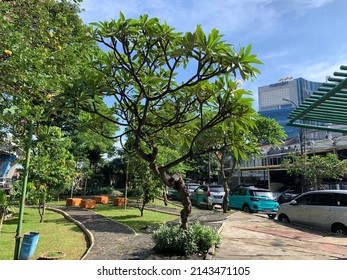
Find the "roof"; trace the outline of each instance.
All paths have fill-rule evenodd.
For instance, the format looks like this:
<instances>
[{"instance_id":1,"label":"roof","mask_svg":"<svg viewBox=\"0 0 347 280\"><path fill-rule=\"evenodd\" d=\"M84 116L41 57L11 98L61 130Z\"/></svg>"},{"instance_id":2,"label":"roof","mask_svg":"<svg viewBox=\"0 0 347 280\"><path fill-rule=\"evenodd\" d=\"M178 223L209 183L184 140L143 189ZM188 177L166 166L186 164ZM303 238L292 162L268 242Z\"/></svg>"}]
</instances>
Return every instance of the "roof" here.
<instances>
[{"instance_id":1,"label":"roof","mask_svg":"<svg viewBox=\"0 0 347 280\"><path fill-rule=\"evenodd\" d=\"M301 104L297 107L288 115L289 121L286 125L305 128L347 133L347 65L342 65L339 71L335 72L316 91Z\"/></svg>"}]
</instances>

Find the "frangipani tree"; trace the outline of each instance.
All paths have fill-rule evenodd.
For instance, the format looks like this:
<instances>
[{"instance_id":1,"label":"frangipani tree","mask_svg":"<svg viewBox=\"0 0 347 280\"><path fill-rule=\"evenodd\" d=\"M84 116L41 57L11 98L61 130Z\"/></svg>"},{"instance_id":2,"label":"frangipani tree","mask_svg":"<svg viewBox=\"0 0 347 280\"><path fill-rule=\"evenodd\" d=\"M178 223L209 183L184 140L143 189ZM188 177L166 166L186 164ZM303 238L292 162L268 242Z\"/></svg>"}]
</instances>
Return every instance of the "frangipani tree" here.
<instances>
[{"instance_id":1,"label":"frangipani tree","mask_svg":"<svg viewBox=\"0 0 347 280\"><path fill-rule=\"evenodd\" d=\"M286 138L283 127L281 127L277 121L262 116L256 113L252 113L249 117L247 122L242 124L242 126L238 125L235 126L233 122L229 122L226 129L220 129L219 127L215 127L214 132L215 135L212 134L209 142L215 146L221 148L214 154L218 160L220 169L220 176L223 181L223 183L225 194L223 202L223 211L227 212L229 207L228 203L229 193L229 182L237 165L243 161L247 161L251 157L257 157L261 155L260 145L264 143L272 145L280 144L282 140ZM228 169L228 172L225 171L225 164L227 160L232 164ZM225 132L217 135L221 131Z\"/></svg>"},{"instance_id":2,"label":"frangipani tree","mask_svg":"<svg viewBox=\"0 0 347 280\"><path fill-rule=\"evenodd\" d=\"M130 135L134 140L133 148L140 157L147 162L154 173L166 185L172 187L181 192L183 208L181 214L182 228L188 228L188 217L191 212L191 204L188 191L181 174L171 172L173 167L187 160L217 150L208 143L202 145L198 144L206 132L217 126L221 126L221 134L226 127L223 123L230 121L237 127L244 127L251 121L247 118L253 110L251 99L244 96L247 92L237 87L236 77L246 80L260 72L252 65L261 63L251 51L251 46L237 50L231 45L224 41L216 28L206 35L199 24L194 32L180 33L158 19L144 15L137 19L126 19L121 13L119 19L96 23L90 31L90 36L96 40L105 51L101 56L91 58L90 65L100 73L93 76L82 75L73 85L67 85L63 93L59 98L68 106L77 106L85 111L103 116L105 120L113 122L124 128L117 137L122 138ZM159 147L169 142L183 151L178 157L162 165L158 163ZM98 100L101 96L113 98L112 113L116 120L98 110Z\"/></svg>"}]
</instances>

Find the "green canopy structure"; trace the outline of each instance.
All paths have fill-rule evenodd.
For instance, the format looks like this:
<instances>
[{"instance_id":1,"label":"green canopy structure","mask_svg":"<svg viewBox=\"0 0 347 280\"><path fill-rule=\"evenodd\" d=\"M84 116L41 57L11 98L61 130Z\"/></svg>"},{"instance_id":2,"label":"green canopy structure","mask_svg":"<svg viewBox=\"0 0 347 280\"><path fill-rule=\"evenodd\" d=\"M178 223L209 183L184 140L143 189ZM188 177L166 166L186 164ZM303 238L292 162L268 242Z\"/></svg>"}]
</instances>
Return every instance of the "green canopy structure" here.
<instances>
[{"instance_id":1,"label":"green canopy structure","mask_svg":"<svg viewBox=\"0 0 347 280\"><path fill-rule=\"evenodd\" d=\"M334 72L332 76L327 79L327 82L323 83L316 91L301 104L297 107L288 115L289 121L286 125L310 129L314 129L337 132L347 133L347 65L341 65L340 71Z\"/></svg>"}]
</instances>

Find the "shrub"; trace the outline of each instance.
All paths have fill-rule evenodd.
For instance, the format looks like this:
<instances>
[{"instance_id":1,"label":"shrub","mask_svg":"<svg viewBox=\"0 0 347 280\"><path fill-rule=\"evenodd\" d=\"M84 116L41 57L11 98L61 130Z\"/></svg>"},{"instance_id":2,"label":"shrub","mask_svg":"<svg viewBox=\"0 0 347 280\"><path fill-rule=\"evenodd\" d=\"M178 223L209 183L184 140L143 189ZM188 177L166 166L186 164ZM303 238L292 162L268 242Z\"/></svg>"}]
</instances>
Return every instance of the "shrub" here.
<instances>
[{"instance_id":1,"label":"shrub","mask_svg":"<svg viewBox=\"0 0 347 280\"><path fill-rule=\"evenodd\" d=\"M220 245L221 241L221 239L220 235L217 230L207 226L202 226L199 222L195 222L189 229L190 229L192 233L195 237L195 241L199 250L199 252L207 253L207 252L212 246L216 246Z\"/></svg>"},{"instance_id":2,"label":"shrub","mask_svg":"<svg viewBox=\"0 0 347 280\"><path fill-rule=\"evenodd\" d=\"M183 230L179 225L175 226L168 226L165 224L161 226L159 230L158 230L153 233L153 237L155 244L154 250L160 253L168 255L190 255L200 253L207 253L210 247L214 245L219 245L221 240L220 236L217 231L217 230L206 226L202 226L199 222L196 222L187 229L189 230Z\"/></svg>"}]
</instances>

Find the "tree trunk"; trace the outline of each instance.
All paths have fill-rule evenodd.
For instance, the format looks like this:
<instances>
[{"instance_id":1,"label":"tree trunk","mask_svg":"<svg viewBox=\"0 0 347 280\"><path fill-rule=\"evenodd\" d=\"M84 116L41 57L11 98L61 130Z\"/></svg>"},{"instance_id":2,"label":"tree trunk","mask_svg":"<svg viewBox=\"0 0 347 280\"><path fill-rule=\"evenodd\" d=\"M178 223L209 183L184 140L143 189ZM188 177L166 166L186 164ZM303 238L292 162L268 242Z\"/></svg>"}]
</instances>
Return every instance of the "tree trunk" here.
<instances>
[{"instance_id":1,"label":"tree trunk","mask_svg":"<svg viewBox=\"0 0 347 280\"><path fill-rule=\"evenodd\" d=\"M180 191L183 208L181 211L181 228L185 230L189 229L188 228L188 219L192 209L192 204L189 195L189 190L185 184L184 180L181 175L182 174L174 174L171 178L173 182L172 186L175 190Z\"/></svg>"},{"instance_id":2,"label":"tree trunk","mask_svg":"<svg viewBox=\"0 0 347 280\"><path fill-rule=\"evenodd\" d=\"M0 211L0 234L1 234L3 222L6 214L6 211Z\"/></svg>"},{"instance_id":3,"label":"tree trunk","mask_svg":"<svg viewBox=\"0 0 347 280\"><path fill-rule=\"evenodd\" d=\"M160 172L160 177L163 183L173 188L181 194L181 200L183 207L183 208L180 213L181 221L181 228L185 230L189 229L188 228L188 219L192 209L192 204L189 195L189 190L187 186L186 186L183 178L181 174L177 173L171 176L164 172Z\"/></svg>"},{"instance_id":4,"label":"tree trunk","mask_svg":"<svg viewBox=\"0 0 347 280\"><path fill-rule=\"evenodd\" d=\"M223 213L227 213L229 210L229 192L230 194L228 183L232 177L234 170L236 166L237 161L235 159L227 177L225 174L224 167L224 155L218 157L218 155L216 155L219 160L221 171L220 169L220 174L223 179L223 185L225 194L223 200Z\"/></svg>"},{"instance_id":5,"label":"tree trunk","mask_svg":"<svg viewBox=\"0 0 347 280\"><path fill-rule=\"evenodd\" d=\"M177 173L172 175L167 174L165 170L164 169L160 169L156 164L154 160L150 162L150 167L153 171L161 180L165 185L173 188L181 194L181 197L183 208L181 211L181 228L185 229L186 231L188 228L188 219L192 209L192 205L191 201L189 197L189 190L185 184L184 180L181 174ZM154 155L153 158L155 158Z\"/></svg>"},{"instance_id":6,"label":"tree trunk","mask_svg":"<svg viewBox=\"0 0 347 280\"><path fill-rule=\"evenodd\" d=\"M140 208L141 217L143 217L144 207L145 209L145 203L146 205L144 198L142 201L142 206Z\"/></svg>"},{"instance_id":7,"label":"tree trunk","mask_svg":"<svg viewBox=\"0 0 347 280\"><path fill-rule=\"evenodd\" d=\"M45 204L41 204L38 206L38 210L40 217L40 223L44 222L43 221L45 210Z\"/></svg>"},{"instance_id":8,"label":"tree trunk","mask_svg":"<svg viewBox=\"0 0 347 280\"><path fill-rule=\"evenodd\" d=\"M229 189L228 182L227 178L223 178L224 180L223 185L225 194L223 200L223 213L227 213L229 209Z\"/></svg>"}]
</instances>

